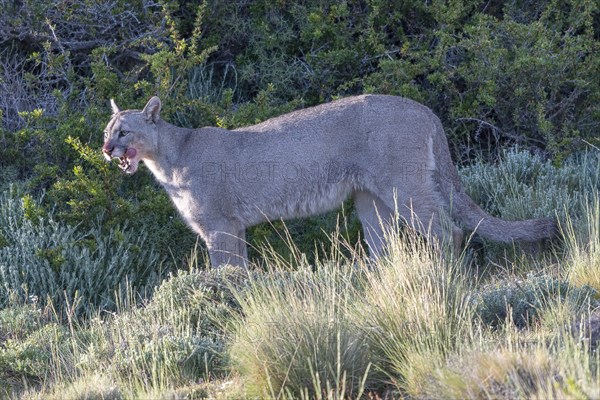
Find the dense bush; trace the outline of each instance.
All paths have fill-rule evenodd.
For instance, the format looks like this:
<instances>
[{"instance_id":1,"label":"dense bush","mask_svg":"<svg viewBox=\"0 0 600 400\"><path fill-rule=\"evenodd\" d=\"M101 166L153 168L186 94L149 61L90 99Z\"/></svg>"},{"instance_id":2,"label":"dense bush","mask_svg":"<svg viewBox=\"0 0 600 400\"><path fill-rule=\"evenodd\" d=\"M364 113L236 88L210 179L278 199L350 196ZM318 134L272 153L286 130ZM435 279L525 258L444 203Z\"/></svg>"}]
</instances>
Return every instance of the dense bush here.
<instances>
[{"instance_id":1,"label":"dense bush","mask_svg":"<svg viewBox=\"0 0 600 400\"><path fill-rule=\"evenodd\" d=\"M531 277L525 280L509 282L504 281L500 284L492 285L481 289L473 301L477 316L487 325L497 326L508 321L522 328L536 320L543 308L552 307L555 302L562 300L570 301L575 307L582 309L590 307L590 303L595 303L596 291L589 287L573 287L566 281L544 277L540 278Z\"/></svg>"},{"instance_id":2,"label":"dense bush","mask_svg":"<svg viewBox=\"0 0 600 400\"><path fill-rule=\"evenodd\" d=\"M115 297L130 285L142 294L145 287L152 288L160 277L160 257L146 242L146 237L140 233L132 233L127 227L103 229L98 226L84 230L55 220L51 215L42 217L33 199L26 197L22 202L2 194L0 198L0 307L6 307L14 296L19 300L36 299L45 304L54 304L59 312L92 314L98 309L115 309Z\"/></svg>"}]
</instances>

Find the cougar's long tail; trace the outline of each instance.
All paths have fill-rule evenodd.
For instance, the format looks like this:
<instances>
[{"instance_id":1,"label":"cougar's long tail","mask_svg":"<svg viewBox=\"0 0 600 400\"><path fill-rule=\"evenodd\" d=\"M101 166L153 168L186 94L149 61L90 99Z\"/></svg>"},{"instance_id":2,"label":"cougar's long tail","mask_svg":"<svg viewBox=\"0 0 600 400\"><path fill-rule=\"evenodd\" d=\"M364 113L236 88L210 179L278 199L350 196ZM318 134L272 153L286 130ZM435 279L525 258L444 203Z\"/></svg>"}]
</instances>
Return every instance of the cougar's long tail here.
<instances>
[{"instance_id":1,"label":"cougar's long tail","mask_svg":"<svg viewBox=\"0 0 600 400\"><path fill-rule=\"evenodd\" d=\"M437 133L434 137L433 144L433 151L436 163L434 178L439 191L449 207L452 217L462 222L469 230L473 230L478 234L494 241L509 243L515 241L527 241L531 242L546 239L550 239L558 236L558 228L556 219L550 218L533 219L517 221L507 221L491 216L479 207L463 189L457 170L451 159L446 137L439 119L436 124Z\"/></svg>"},{"instance_id":2,"label":"cougar's long tail","mask_svg":"<svg viewBox=\"0 0 600 400\"><path fill-rule=\"evenodd\" d=\"M525 241L530 242L554 238L558 233L558 227L555 219L551 218L532 219L517 221L508 221L497 218L490 215L484 211L462 190L453 192L450 202L451 215L462 222L469 229L489 239L500 242Z\"/></svg>"}]
</instances>

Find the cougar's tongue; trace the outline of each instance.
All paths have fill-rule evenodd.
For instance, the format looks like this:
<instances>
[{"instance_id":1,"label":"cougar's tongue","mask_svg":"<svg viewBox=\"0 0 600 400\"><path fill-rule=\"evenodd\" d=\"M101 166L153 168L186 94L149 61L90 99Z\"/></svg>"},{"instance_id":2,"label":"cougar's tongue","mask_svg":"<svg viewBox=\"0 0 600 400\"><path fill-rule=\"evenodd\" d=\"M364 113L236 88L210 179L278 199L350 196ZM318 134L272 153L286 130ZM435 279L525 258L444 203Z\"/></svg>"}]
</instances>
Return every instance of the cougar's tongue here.
<instances>
[{"instance_id":1,"label":"cougar's tongue","mask_svg":"<svg viewBox=\"0 0 600 400\"><path fill-rule=\"evenodd\" d=\"M136 156L137 152L135 148L131 148L131 147L127 149L124 155L125 157L129 159L133 159Z\"/></svg>"}]
</instances>

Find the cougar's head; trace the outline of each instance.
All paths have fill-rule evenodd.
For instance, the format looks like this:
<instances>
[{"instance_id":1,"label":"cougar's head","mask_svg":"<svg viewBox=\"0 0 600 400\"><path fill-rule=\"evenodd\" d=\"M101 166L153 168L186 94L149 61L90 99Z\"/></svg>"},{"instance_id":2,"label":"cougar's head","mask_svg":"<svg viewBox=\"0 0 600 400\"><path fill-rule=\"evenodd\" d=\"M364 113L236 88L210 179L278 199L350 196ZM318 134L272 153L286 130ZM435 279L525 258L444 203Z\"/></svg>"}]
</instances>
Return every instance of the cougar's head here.
<instances>
[{"instance_id":1,"label":"cougar's head","mask_svg":"<svg viewBox=\"0 0 600 400\"><path fill-rule=\"evenodd\" d=\"M157 136L156 125L160 118L161 103L159 97L152 97L145 106L143 110L129 110L121 111L111 98L111 103L113 114L111 119L104 131L104 144L102 148L102 152L107 160L118 158L120 168L130 174L135 173L141 160L152 156L157 147Z\"/></svg>"}]
</instances>

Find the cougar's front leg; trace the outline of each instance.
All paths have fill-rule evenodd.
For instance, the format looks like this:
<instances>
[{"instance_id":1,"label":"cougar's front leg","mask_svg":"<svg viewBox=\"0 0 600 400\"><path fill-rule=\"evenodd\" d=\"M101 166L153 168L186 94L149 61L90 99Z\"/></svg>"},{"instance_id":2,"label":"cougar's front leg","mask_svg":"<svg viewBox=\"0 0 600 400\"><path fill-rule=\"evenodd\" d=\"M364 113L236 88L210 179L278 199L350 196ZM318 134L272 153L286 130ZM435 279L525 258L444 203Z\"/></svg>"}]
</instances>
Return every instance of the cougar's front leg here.
<instances>
[{"instance_id":1,"label":"cougar's front leg","mask_svg":"<svg viewBox=\"0 0 600 400\"><path fill-rule=\"evenodd\" d=\"M236 266L247 267L248 263L247 251L247 247L245 239L245 229L237 227L231 226L224 229L209 231L206 240L207 246L212 267L219 267L227 264Z\"/></svg>"}]
</instances>

